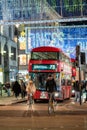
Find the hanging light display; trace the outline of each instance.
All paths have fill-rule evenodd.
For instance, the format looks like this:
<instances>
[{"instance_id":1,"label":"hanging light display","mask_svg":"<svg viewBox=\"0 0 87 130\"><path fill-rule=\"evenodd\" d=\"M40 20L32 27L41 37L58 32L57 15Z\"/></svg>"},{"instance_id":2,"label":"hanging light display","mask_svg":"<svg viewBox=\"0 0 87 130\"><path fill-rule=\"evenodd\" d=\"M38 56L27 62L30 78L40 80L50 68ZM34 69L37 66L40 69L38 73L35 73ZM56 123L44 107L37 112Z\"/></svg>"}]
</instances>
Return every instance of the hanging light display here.
<instances>
[{"instance_id":1,"label":"hanging light display","mask_svg":"<svg viewBox=\"0 0 87 130\"><path fill-rule=\"evenodd\" d=\"M70 22L79 21L86 21L87 19L86 15L86 10L87 4L82 2L78 3L74 5L73 1L71 5L70 1L69 3L64 3L64 1L60 2L62 1L58 0L58 2L51 4L53 3L48 0L30 0L25 1L27 0L21 2L21 0L0 0L0 25L8 25L25 24L44 24L49 23L47 24L54 23ZM71 13L69 12L70 10L71 12ZM70 6L69 4L70 2ZM55 8L54 6L55 4ZM77 13L77 17L76 15Z\"/></svg>"}]
</instances>

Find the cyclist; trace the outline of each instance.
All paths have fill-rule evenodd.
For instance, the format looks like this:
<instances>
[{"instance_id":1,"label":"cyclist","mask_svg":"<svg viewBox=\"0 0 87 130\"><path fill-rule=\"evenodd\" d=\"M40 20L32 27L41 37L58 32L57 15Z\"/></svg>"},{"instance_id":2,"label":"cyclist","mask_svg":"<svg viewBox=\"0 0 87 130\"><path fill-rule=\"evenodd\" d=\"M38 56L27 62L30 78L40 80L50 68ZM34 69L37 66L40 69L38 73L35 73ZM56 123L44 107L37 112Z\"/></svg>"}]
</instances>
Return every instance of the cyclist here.
<instances>
[{"instance_id":1,"label":"cyclist","mask_svg":"<svg viewBox=\"0 0 87 130\"><path fill-rule=\"evenodd\" d=\"M48 93L49 99L52 98L52 101L55 100L54 97L54 92L57 91L56 83L52 75L50 74L49 74L47 79L46 86L46 90Z\"/></svg>"},{"instance_id":2,"label":"cyclist","mask_svg":"<svg viewBox=\"0 0 87 130\"><path fill-rule=\"evenodd\" d=\"M27 96L27 100L28 104L32 104L33 102L33 94L35 93L36 89L36 88L32 80L31 79L28 83L27 87L26 88ZM31 99L31 100L30 101L30 99Z\"/></svg>"}]
</instances>

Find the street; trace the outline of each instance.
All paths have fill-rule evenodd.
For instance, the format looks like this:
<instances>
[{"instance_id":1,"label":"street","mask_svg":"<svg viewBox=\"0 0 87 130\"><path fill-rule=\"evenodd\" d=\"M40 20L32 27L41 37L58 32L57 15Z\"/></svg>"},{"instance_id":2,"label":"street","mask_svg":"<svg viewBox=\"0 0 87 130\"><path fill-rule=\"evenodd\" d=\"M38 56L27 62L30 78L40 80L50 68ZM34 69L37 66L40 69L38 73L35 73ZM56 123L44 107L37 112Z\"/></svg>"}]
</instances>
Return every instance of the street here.
<instances>
[{"instance_id":1,"label":"street","mask_svg":"<svg viewBox=\"0 0 87 130\"><path fill-rule=\"evenodd\" d=\"M86 103L81 105L79 103L73 104L72 105L72 100L67 100L63 102L59 102L56 109L56 112L49 115L47 109L48 108L47 103L35 103L33 106L33 111L31 111L26 103L27 102L19 103L12 105L0 106L0 130L47 130L62 130L60 129L67 130L87 130L87 109L83 109L83 108L87 108L87 104ZM78 110L79 108L79 112Z\"/></svg>"},{"instance_id":2,"label":"street","mask_svg":"<svg viewBox=\"0 0 87 130\"><path fill-rule=\"evenodd\" d=\"M13 117L15 118L9 117L0 117L0 130L47 130L45 129L50 130L62 130L60 129L67 130L87 130L87 115L59 115L55 116L51 116L37 117Z\"/></svg>"},{"instance_id":3,"label":"street","mask_svg":"<svg viewBox=\"0 0 87 130\"><path fill-rule=\"evenodd\" d=\"M86 108L87 110L87 104L85 103L81 105L79 103L73 104L73 99L69 99L71 100L66 100L63 102L58 102L56 108L55 113L52 113L52 115L64 115L71 114L69 115L76 114L74 115L79 114L81 115L81 110L82 112L82 114L87 114ZM9 105L6 104L5 106L0 106L0 117L3 116L8 117L6 116L10 117L8 116L13 117L25 117L30 116L31 118L31 111L29 107L26 102L22 102L20 103ZM47 116L49 115L48 112L48 103L46 102L38 102L33 104L33 109L32 116L41 116L39 117L43 116ZM79 108L79 112L78 110Z\"/></svg>"}]
</instances>

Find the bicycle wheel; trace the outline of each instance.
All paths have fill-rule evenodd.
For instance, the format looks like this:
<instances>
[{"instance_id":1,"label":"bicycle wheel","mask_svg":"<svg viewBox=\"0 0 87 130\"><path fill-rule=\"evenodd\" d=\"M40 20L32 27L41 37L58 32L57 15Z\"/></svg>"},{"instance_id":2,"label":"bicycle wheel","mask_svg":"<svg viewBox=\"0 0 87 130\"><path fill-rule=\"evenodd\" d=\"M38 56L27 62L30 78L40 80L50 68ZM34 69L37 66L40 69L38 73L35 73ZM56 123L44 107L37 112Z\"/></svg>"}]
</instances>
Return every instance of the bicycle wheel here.
<instances>
[{"instance_id":1,"label":"bicycle wheel","mask_svg":"<svg viewBox=\"0 0 87 130\"><path fill-rule=\"evenodd\" d=\"M57 103L57 101L53 101L53 103L54 113L56 111Z\"/></svg>"},{"instance_id":2,"label":"bicycle wheel","mask_svg":"<svg viewBox=\"0 0 87 130\"><path fill-rule=\"evenodd\" d=\"M49 102L48 107L48 113L50 114L54 112L54 109L53 102Z\"/></svg>"},{"instance_id":3,"label":"bicycle wheel","mask_svg":"<svg viewBox=\"0 0 87 130\"><path fill-rule=\"evenodd\" d=\"M29 107L32 108L33 100L32 101L32 96L30 96L29 101Z\"/></svg>"}]
</instances>

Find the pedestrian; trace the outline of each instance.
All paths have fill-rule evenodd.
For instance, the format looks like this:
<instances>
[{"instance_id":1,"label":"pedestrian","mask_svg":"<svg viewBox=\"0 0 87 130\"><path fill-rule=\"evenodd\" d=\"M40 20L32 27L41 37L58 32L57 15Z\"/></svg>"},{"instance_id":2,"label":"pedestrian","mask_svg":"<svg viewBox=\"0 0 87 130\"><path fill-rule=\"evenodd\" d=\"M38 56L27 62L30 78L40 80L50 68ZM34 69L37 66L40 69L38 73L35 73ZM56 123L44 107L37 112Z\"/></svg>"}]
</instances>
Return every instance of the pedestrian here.
<instances>
[{"instance_id":1,"label":"pedestrian","mask_svg":"<svg viewBox=\"0 0 87 130\"><path fill-rule=\"evenodd\" d=\"M10 97L11 93L10 89L11 87L9 82L6 82L5 85L5 89L7 93L8 97Z\"/></svg>"},{"instance_id":2,"label":"pedestrian","mask_svg":"<svg viewBox=\"0 0 87 130\"><path fill-rule=\"evenodd\" d=\"M48 93L48 95L49 99L51 95L54 101L55 100L54 97L54 92L57 91L56 83L52 75L51 74L49 75L48 76L46 84L46 90Z\"/></svg>"},{"instance_id":3,"label":"pedestrian","mask_svg":"<svg viewBox=\"0 0 87 130\"><path fill-rule=\"evenodd\" d=\"M12 95L13 97L14 95L13 88L15 81L14 81L12 82L11 83L11 91L13 92Z\"/></svg>"},{"instance_id":4,"label":"pedestrian","mask_svg":"<svg viewBox=\"0 0 87 130\"><path fill-rule=\"evenodd\" d=\"M26 92L26 88L25 84L23 80L22 79L20 83L21 89L21 97L24 98L25 98Z\"/></svg>"},{"instance_id":5,"label":"pedestrian","mask_svg":"<svg viewBox=\"0 0 87 130\"><path fill-rule=\"evenodd\" d=\"M74 84L75 96L75 102L79 102L80 100L80 82L77 80Z\"/></svg>"},{"instance_id":6,"label":"pedestrian","mask_svg":"<svg viewBox=\"0 0 87 130\"><path fill-rule=\"evenodd\" d=\"M14 92L16 98L18 99L19 94L21 93L21 89L20 85L18 81L15 81L13 85L12 91Z\"/></svg>"},{"instance_id":7,"label":"pedestrian","mask_svg":"<svg viewBox=\"0 0 87 130\"><path fill-rule=\"evenodd\" d=\"M87 100L87 81L85 81L84 86L84 90L86 97L84 102L86 102Z\"/></svg>"},{"instance_id":8,"label":"pedestrian","mask_svg":"<svg viewBox=\"0 0 87 130\"><path fill-rule=\"evenodd\" d=\"M27 103L29 103L29 99L31 95L32 97L33 98L34 93L35 95L36 89L35 85L32 80L29 80L28 84L26 88L27 96Z\"/></svg>"}]
</instances>

